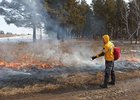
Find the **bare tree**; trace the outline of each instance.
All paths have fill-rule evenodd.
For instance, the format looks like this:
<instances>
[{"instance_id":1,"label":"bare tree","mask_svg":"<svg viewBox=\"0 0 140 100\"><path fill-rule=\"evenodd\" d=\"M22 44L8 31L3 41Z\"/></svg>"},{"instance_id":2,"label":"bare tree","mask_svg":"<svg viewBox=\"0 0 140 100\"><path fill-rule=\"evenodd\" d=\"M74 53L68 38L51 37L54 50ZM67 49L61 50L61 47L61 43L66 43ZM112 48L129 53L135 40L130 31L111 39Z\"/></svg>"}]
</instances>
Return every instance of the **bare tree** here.
<instances>
[{"instance_id":1,"label":"bare tree","mask_svg":"<svg viewBox=\"0 0 140 100\"><path fill-rule=\"evenodd\" d=\"M121 2L123 3L123 6L120 12L121 12L122 23L126 26L126 32L130 38L130 36L131 36L129 28L129 20L128 22L129 12L128 6L125 2Z\"/></svg>"},{"instance_id":2,"label":"bare tree","mask_svg":"<svg viewBox=\"0 0 140 100\"><path fill-rule=\"evenodd\" d=\"M135 34L135 39L136 43L135 41L136 45L138 43L138 39L140 27L140 1L138 0L134 0L132 1L133 7L132 5L131 11L133 14L133 16L135 16L134 22L136 23L136 28L134 32L130 35L129 39L131 39Z\"/></svg>"}]
</instances>

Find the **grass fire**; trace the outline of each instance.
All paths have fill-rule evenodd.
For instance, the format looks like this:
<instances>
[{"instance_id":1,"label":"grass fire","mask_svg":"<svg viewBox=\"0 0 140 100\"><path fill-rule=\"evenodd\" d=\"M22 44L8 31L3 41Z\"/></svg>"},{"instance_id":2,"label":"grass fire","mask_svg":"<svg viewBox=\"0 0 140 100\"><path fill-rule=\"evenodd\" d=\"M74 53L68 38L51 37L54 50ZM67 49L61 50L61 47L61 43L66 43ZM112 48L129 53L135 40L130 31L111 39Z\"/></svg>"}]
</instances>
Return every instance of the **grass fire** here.
<instances>
[{"instance_id":1,"label":"grass fire","mask_svg":"<svg viewBox=\"0 0 140 100\"><path fill-rule=\"evenodd\" d=\"M140 34L140 0L66 0L0 0L0 100L140 100Z\"/></svg>"}]
</instances>

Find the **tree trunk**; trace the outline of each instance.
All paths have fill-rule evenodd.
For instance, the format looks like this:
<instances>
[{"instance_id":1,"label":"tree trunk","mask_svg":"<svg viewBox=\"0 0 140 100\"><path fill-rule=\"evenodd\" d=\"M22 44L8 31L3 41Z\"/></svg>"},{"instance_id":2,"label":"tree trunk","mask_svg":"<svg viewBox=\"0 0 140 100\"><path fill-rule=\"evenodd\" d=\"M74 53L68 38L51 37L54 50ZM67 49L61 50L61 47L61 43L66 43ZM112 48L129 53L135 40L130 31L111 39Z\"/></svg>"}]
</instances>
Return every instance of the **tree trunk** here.
<instances>
[{"instance_id":1,"label":"tree trunk","mask_svg":"<svg viewBox=\"0 0 140 100\"><path fill-rule=\"evenodd\" d=\"M133 36L131 39L131 45L133 42Z\"/></svg>"},{"instance_id":2,"label":"tree trunk","mask_svg":"<svg viewBox=\"0 0 140 100\"><path fill-rule=\"evenodd\" d=\"M40 39L42 42L42 31L40 27Z\"/></svg>"},{"instance_id":3,"label":"tree trunk","mask_svg":"<svg viewBox=\"0 0 140 100\"><path fill-rule=\"evenodd\" d=\"M136 39L135 44L139 43L138 42L138 36L139 30L138 32L139 28L138 27L136 34Z\"/></svg>"},{"instance_id":4,"label":"tree trunk","mask_svg":"<svg viewBox=\"0 0 140 100\"><path fill-rule=\"evenodd\" d=\"M36 27L34 23L33 26L33 42L36 42Z\"/></svg>"}]
</instances>

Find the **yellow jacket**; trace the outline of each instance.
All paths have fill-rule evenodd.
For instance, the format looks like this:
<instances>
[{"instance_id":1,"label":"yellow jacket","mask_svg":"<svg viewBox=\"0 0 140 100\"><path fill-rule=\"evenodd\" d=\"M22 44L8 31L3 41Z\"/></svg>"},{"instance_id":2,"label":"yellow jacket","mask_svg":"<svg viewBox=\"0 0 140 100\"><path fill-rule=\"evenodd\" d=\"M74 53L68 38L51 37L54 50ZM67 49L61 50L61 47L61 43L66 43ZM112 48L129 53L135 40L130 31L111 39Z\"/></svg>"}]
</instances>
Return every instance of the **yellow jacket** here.
<instances>
[{"instance_id":1,"label":"yellow jacket","mask_svg":"<svg viewBox=\"0 0 140 100\"><path fill-rule=\"evenodd\" d=\"M103 53L104 53L105 59L107 61L114 61L114 53L113 55L114 51L114 44L110 41L110 37L108 35L104 35L103 38L104 42L103 51L99 54L97 56L98 58L100 54Z\"/></svg>"}]
</instances>

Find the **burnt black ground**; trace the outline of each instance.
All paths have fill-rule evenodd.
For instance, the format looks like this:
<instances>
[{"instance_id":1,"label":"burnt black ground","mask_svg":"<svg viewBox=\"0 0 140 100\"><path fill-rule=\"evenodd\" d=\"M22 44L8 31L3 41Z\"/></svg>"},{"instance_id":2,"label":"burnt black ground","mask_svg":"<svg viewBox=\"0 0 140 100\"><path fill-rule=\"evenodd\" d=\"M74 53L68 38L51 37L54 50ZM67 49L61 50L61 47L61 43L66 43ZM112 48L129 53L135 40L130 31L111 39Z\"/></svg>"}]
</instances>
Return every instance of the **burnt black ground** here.
<instances>
[{"instance_id":1,"label":"burnt black ground","mask_svg":"<svg viewBox=\"0 0 140 100\"><path fill-rule=\"evenodd\" d=\"M37 67L33 67L29 69L27 68L19 70L12 69L6 68L1 68L0 71L0 86L1 88L6 87L22 87L35 84L44 83L51 83L55 82L55 79L61 77L67 77L69 75L77 73L88 73L93 74L99 71L104 71L104 65L99 65L101 66L97 66L89 67L88 66L82 67L58 67L50 69L38 69ZM140 68L140 63L138 62L131 62L125 61L115 62L115 70L118 71L127 72L134 70L139 70Z\"/></svg>"}]
</instances>

